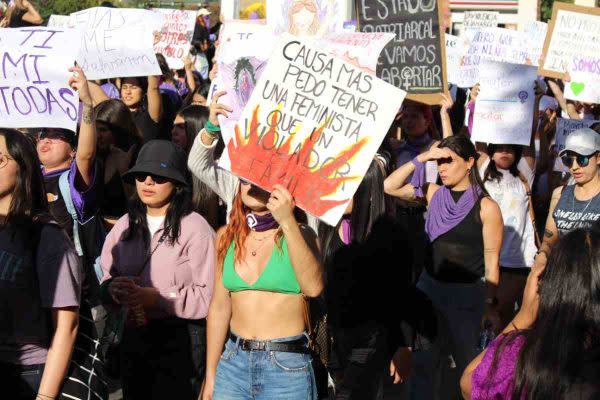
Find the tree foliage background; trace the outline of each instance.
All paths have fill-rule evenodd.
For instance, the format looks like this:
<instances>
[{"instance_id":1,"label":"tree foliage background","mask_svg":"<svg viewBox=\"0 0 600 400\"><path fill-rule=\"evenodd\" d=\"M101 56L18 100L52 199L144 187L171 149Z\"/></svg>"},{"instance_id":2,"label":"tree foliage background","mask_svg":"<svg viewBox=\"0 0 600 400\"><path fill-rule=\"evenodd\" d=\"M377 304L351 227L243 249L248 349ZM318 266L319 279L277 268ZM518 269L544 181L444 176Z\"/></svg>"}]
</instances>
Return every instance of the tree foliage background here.
<instances>
[{"instance_id":1,"label":"tree foliage background","mask_svg":"<svg viewBox=\"0 0 600 400\"><path fill-rule=\"evenodd\" d=\"M554 0L538 0L540 5L540 10L541 20L545 22L546 22L550 19L552 15L552 11ZM573 3L575 2L572 0L561 0L561 2L574 4Z\"/></svg>"},{"instance_id":2,"label":"tree foliage background","mask_svg":"<svg viewBox=\"0 0 600 400\"><path fill-rule=\"evenodd\" d=\"M40 14L45 20L48 19L51 14L66 15L78 11L96 6L102 1L96 0L37 0L31 1L37 9Z\"/></svg>"}]
</instances>

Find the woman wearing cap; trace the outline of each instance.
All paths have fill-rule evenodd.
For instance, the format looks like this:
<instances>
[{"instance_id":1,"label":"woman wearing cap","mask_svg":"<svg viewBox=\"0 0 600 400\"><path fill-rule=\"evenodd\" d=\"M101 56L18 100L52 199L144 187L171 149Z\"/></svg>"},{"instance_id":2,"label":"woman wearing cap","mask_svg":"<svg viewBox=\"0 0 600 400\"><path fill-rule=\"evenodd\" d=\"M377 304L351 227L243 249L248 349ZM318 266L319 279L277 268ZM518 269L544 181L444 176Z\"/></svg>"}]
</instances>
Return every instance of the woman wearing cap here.
<instances>
[{"instance_id":1,"label":"woman wearing cap","mask_svg":"<svg viewBox=\"0 0 600 400\"><path fill-rule=\"evenodd\" d=\"M135 165L123 178L136 184L136 193L129 205L129 213L120 219L107 237L102 251L101 264L103 272L102 297L105 304L120 305L128 312L120 348L122 380L124 399L197 399L203 373L205 321L214 283L214 231L200 215L191 211L191 193L186 177L185 154L171 142L156 140L148 143L142 148Z\"/></svg>"},{"instance_id":2,"label":"woman wearing cap","mask_svg":"<svg viewBox=\"0 0 600 400\"><path fill-rule=\"evenodd\" d=\"M600 134L589 128L582 128L573 132L567 137L564 148L559 154L564 165L568 167L575 181L575 184L557 188L553 192L542 244L539 249L535 261L536 265L545 266L553 245L559 237L575 229L591 227L596 221L600 220L600 179L599 175L600 167Z\"/></svg>"},{"instance_id":3,"label":"woman wearing cap","mask_svg":"<svg viewBox=\"0 0 600 400\"><path fill-rule=\"evenodd\" d=\"M503 233L502 215L498 206L488 195L479 176L476 160L478 155L470 139L463 135L446 137L439 145L420 155L397 170L384 181L385 193L407 200L415 201L421 199L427 206L428 215L425 224L425 229L431 245L430 255L417 286L428 295L442 318L429 362L417 375L418 384L427 381L426 390L436 390L441 375L447 368L448 356L452 355L458 371L463 370L476 354L477 341L482 321L489 320L493 327L499 327L498 315L495 308L497 287L499 282L499 259ZM425 179L425 161L436 160L442 185L427 183ZM452 390L452 396L459 396L458 380ZM404 184L409 174L414 174L411 183Z\"/></svg>"},{"instance_id":4,"label":"woman wearing cap","mask_svg":"<svg viewBox=\"0 0 600 400\"><path fill-rule=\"evenodd\" d=\"M317 297L323 289L323 273L319 260L316 236L309 227L299 224L294 214L294 201L290 193L282 186L276 184L271 194L247 182L242 182L234 200L229 224L218 231L217 238L217 275L208 320L206 378L203 399L239 399L256 398L265 399L312 400L317 398L315 380L307 345L304 296Z\"/></svg>"}]
</instances>

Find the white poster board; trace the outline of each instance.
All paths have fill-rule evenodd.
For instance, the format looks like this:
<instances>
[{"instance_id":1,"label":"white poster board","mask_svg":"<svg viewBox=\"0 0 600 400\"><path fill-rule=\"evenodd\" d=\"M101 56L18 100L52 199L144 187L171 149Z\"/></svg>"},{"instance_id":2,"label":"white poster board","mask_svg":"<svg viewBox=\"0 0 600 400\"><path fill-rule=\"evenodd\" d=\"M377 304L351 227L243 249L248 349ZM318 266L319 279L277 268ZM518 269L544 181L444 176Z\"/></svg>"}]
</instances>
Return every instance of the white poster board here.
<instances>
[{"instance_id":1,"label":"white poster board","mask_svg":"<svg viewBox=\"0 0 600 400\"><path fill-rule=\"evenodd\" d=\"M79 100L77 92L68 87L68 81L71 75L68 69L74 65L74 59L79 43L77 31L67 29L36 27L23 28L0 29L0 52L3 56L0 78L0 92L4 101L0 101L0 126L10 128L44 127L63 128L75 131L78 117Z\"/></svg>"},{"instance_id":2,"label":"white poster board","mask_svg":"<svg viewBox=\"0 0 600 400\"><path fill-rule=\"evenodd\" d=\"M316 47L310 42L284 33L274 51L260 80L244 110L236 128L236 135L228 142L219 163L221 167L269 191L277 184L281 184L290 190L298 206L328 224L336 225L358 187L398 110L406 93ZM312 55L321 61L311 63Z\"/></svg>"},{"instance_id":3,"label":"white poster board","mask_svg":"<svg viewBox=\"0 0 600 400\"><path fill-rule=\"evenodd\" d=\"M47 24L47 27L52 28L75 28L75 24L72 17L70 16L60 15L56 15L54 14L50 16L50 17Z\"/></svg>"},{"instance_id":4,"label":"white poster board","mask_svg":"<svg viewBox=\"0 0 600 400\"><path fill-rule=\"evenodd\" d=\"M528 52L529 52L532 65L538 66L543 51L544 43L546 37L548 26L546 23L539 21L530 21L524 25L523 30L524 33L528 42Z\"/></svg>"},{"instance_id":5,"label":"white poster board","mask_svg":"<svg viewBox=\"0 0 600 400\"><path fill-rule=\"evenodd\" d=\"M284 32L288 32L299 37L322 36L327 33L343 31L343 24L345 17L346 6L345 1L339 0L269 0L267 3L267 24L271 26L278 35Z\"/></svg>"},{"instance_id":6,"label":"white poster board","mask_svg":"<svg viewBox=\"0 0 600 400\"><path fill-rule=\"evenodd\" d=\"M159 53L164 55L171 69L180 69L184 68L183 59L188 55L194 31L196 18L196 12L187 10L169 9L153 9L152 11L159 14L160 18L164 21L160 31L161 32L160 41L154 45L154 52Z\"/></svg>"},{"instance_id":7,"label":"white poster board","mask_svg":"<svg viewBox=\"0 0 600 400\"><path fill-rule=\"evenodd\" d=\"M317 47L323 50L331 53L349 63L354 65L364 71L375 75L379 56L384 47L394 38L394 34L389 33L340 32L342 33L330 33L320 38L315 39Z\"/></svg>"},{"instance_id":8,"label":"white poster board","mask_svg":"<svg viewBox=\"0 0 600 400\"><path fill-rule=\"evenodd\" d=\"M453 35L447 34L445 35L446 45L446 73L448 82L454 84L458 85L462 83L463 79L461 76L461 66L466 50L463 39ZM473 82L470 86L474 86Z\"/></svg>"},{"instance_id":9,"label":"white poster board","mask_svg":"<svg viewBox=\"0 0 600 400\"><path fill-rule=\"evenodd\" d=\"M501 28L484 28L476 32L471 42L467 53L469 56L486 60L519 64L532 64L529 52L529 44L526 35L522 32Z\"/></svg>"},{"instance_id":10,"label":"white poster board","mask_svg":"<svg viewBox=\"0 0 600 400\"><path fill-rule=\"evenodd\" d=\"M493 28L498 26L499 12L489 11L465 11L464 14L463 26L466 31L473 31L478 30L484 28Z\"/></svg>"},{"instance_id":11,"label":"white poster board","mask_svg":"<svg viewBox=\"0 0 600 400\"><path fill-rule=\"evenodd\" d=\"M162 22L155 13L147 10L95 7L72 14L76 27L81 30L81 42L79 54L77 59L89 80L121 77L161 75L161 71L156 58L153 47L153 32L159 31L162 26Z\"/></svg>"},{"instance_id":12,"label":"white poster board","mask_svg":"<svg viewBox=\"0 0 600 400\"><path fill-rule=\"evenodd\" d=\"M600 121L594 120L577 120L561 118L558 118L556 124L555 147L556 155L565 148L566 138L574 131L578 129L587 127L588 128L595 124L600 123ZM569 170L564 165L560 157L556 157L554 164L554 171L561 172L568 172Z\"/></svg>"},{"instance_id":13,"label":"white poster board","mask_svg":"<svg viewBox=\"0 0 600 400\"><path fill-rule=\"evenodd\" d=\"M574 56L568 70L570 77L570 81L565 83L564 94L567 99L588 103L596 104L600 103L600 53L596 57Z\"/></svg>"},{"instance_id":14,"label":"white poster board","mask_svg":"<svg viewBox=\"0 0 600 400\"><path fill-rule=\"evenodd\" d=\"M532 66L486 61L482 61L480 65L479 79L480 89L475 105L473 122L472 137L474 141L485 143L507 144L530 145L535 97L534 85L537 75L537 68Z\"/></svg>"}]
</instances>

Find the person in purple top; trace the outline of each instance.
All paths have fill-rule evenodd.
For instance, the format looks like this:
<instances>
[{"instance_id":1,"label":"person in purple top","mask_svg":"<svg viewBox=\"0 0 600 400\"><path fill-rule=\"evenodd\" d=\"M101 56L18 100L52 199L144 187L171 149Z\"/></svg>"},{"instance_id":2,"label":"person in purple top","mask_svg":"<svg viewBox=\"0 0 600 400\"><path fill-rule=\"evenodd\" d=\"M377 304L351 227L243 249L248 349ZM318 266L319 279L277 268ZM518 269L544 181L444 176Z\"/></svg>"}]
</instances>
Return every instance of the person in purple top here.
<instances>
[{"instance_id":1,"label":"person in purple top","mask_svg":"<svg viewBox=\"0 0 600 400\"><path fill-rule=\"evenodd\" d=\"M75 67L74 71L78 74L73 83L74 87L79 91L80 100L83 104L82 120L78 137L72 132L65 129L43 128L37 137L37 153L42 166L42 171L44 178L44 185L51 214L61 227L71 236L73 231L73 219L66 206L64 196L60 193L59 182L60 177L63 173L67 173L70 193L80 222L85 223L94 214L95 206L95 197L94 190L95 172L94 161L96 149L96 137L92 114L92 102L86 78L80 67Z\"/></svg>"},{"instance_id":2,"label":"person in purple top","mask_svg":"<svg viewBox=\"0 0 600 400\"><path fill-rule=\"evenodd\" d=\"M574 230L561 238L552 251L546 266L534 265L528 278L523 297L523 305L515 317L498 338L468 365L461 379L461 388L465 399L481 400L494 399L542 399L546 400L573 399L591 400L600 398L600 312L600 236L599 227Z\"/></svg>"},{"instance_id":3,"label":"person in purple top","mask_svg":"<svg viewBox=\"0 0 600 400\"><path fill-rule=\"evenodd\" d=\"M77 333L82 277L76 252L65 233L55 224L50 222L47 203L35 148L27 137L18 131L0 128L0 383L4 389L2 398L21 400L57 398L67 372Z\"/></svg>"}]
</instances>

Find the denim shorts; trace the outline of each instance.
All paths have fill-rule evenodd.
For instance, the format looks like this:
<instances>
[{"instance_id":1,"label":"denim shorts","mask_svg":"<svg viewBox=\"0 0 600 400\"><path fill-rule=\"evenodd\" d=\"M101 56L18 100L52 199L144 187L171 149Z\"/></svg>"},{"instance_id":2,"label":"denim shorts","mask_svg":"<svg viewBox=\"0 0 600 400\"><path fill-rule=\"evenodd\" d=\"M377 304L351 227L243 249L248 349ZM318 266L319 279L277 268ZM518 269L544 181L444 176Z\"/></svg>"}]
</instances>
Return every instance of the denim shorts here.
<instances>
[{"instance_id":1,"label":"denim shorts","mask_svg":"<svg viewBox=\"0 0 600 400\"><path fill-rule=\"evenodd\" d=\"M245 351L240 349L237 343L229 339L222 354L217 368L215 385L213 393L213 400L273 400L317 400L316 384L312 367L310 354L273 351ZM304 334L272 340L276 342L286 342L308 337Z\"/></svg>"}]
</instances>

